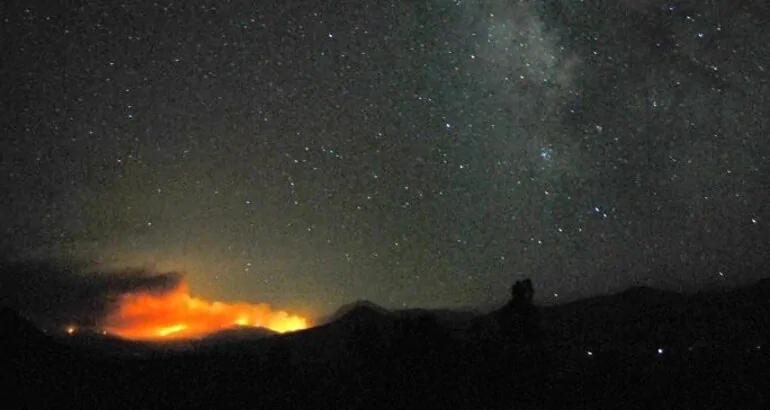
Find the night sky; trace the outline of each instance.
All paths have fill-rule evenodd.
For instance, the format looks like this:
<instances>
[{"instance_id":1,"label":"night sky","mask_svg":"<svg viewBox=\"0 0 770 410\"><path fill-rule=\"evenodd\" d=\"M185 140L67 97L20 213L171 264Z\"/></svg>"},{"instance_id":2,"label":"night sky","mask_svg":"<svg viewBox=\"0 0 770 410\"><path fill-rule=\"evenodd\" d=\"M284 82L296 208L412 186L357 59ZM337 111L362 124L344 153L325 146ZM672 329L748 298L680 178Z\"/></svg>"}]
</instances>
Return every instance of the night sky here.
<instances>
[{"instance_id":1,"label":"night sky","mask_svg":"<svg viewBox=\"0 0 770 410\"><path fill-rule=\"evenodd\" d=\"M770 243L770 10L757 1L561 0L542 1L464 0L392 1L170 1L164 0L51 2L10 0L0 3L0 219L2 252L16 258L70 258L111 266L186 271L193 292L204 297L270 303L278 307L322 314L355 299L368 299L388 307L478 306L505 300L512 281L531 276L541 303L552 303L644 284L687 290L746 283L766 275Z\"/></svg>"}]
</instances>

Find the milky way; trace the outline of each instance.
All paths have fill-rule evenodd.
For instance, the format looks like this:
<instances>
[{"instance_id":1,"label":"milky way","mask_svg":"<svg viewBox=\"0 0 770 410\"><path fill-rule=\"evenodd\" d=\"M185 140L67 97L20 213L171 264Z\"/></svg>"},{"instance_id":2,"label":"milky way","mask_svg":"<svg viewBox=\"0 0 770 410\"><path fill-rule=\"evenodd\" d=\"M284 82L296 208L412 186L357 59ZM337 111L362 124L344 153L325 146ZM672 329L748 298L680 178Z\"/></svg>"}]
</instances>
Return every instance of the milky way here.
<instances>
[{"instance_id":1,"label":"milky way","mask_svg":"<svg viewBox=\"0 0 770 410\"><path fill-rule=\"evenodd\" d=\"M192 290L207 297L260 301L322 313L351 300L365 298L390 307L483 305L503 300L512 281L529 275L543 304L643 284L689 290L753 280L765 274L768 245L770 151L767 134L770 123L770 37L767 6L731 1L491 1L347 2L139 1L91 2L69 8L40 1L6 1L1 6L0 112L3 249L8 256L67 257L110 265L187 271Z\"/></svg>"}]
</instances>

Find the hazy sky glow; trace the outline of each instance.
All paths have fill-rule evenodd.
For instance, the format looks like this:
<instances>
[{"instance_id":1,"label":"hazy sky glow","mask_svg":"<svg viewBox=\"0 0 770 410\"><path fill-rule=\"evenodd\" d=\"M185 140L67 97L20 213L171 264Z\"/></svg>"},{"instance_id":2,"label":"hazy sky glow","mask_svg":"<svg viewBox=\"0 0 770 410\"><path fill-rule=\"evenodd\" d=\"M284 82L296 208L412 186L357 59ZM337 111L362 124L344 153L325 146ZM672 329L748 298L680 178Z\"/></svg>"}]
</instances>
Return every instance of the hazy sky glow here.
<instances>
[{"instance_id":1,"label":"hazy sky glow","mask_svg":"<svg viewBox=\"0 0 770 410\"><path fill-rule=\"evenodd\" d=\"M533 278L539 300L550 301L615 290L636 284L664 285L689 289L750 281L767 273L770 173L770 50L769 11L728 1L624 1L379 1L257 2L236 0L92 2L72 8L34 0L0 4L0 121L2 246L9 256L70 256L116 267L137 266L186 271L192 293L210 298L264 302L288 309L321 313L361 297L389 307L477 305L506 298L509 283L525 275Z\"/></svg>"}]
</instances>

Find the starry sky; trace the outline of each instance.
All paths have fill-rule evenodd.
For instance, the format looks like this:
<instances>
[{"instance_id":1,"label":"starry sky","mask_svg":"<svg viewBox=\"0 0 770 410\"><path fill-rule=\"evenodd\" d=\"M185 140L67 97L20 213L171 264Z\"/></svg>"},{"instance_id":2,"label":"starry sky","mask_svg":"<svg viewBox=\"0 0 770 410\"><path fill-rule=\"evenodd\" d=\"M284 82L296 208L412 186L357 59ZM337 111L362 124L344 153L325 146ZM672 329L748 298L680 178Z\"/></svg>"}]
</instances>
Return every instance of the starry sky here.
<instances>
[{"instance_id":1,"label":"starry sky","mask_svg":"<svg viewBox=\"0 0 770 410\"><path fill-rule=\"evenodd\" d=\"M770 96L770 9L757 1L570 0L284 1L163 0L50 2L10 0L0 3L0 185L0 245L5 255L16 257L67 257L114 267L145 267L186 272L193 293L210 298L267 302L282 308L324 313L352 300L368 299L388 307L476 306L504 300L513 280L532 277L540 303L552 303L643 284L689 290L749 282L766 275L770 216Z\"/></svg>"}]
</instances>

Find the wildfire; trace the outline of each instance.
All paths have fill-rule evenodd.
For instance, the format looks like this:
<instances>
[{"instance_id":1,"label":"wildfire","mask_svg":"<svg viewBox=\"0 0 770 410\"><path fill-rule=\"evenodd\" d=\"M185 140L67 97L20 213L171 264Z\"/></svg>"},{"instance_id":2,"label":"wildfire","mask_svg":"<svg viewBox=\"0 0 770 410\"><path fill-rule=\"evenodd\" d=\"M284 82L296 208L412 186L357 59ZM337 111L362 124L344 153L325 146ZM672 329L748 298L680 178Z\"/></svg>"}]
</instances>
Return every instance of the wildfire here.
<instances>
[{"instance_id":1,"label":"wildfire","mask_svg":"<svg viewBox=\"0 0 770 410\"><path fill-rule=\"evenodd\" d=\"M263 327L282 333L304 329L309 326L308 320L302 317L289 314L283 311L275 311L266 304L234 303L213 302L190 296L187 284L183 282L167 293L140 292L125 294L120 298L117 308L107 317L104 328L108 332L128 339L141 340L160 340L196 338L235 326L244 326Z\"/></svg>"}]
</instances>

